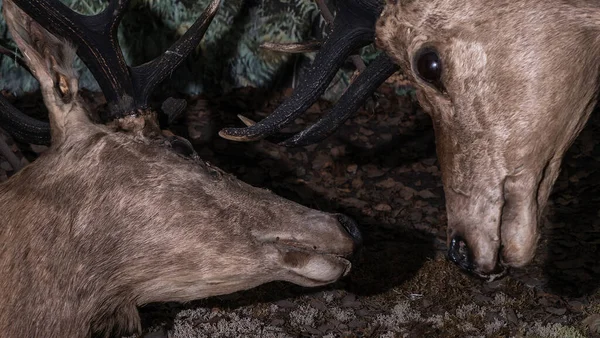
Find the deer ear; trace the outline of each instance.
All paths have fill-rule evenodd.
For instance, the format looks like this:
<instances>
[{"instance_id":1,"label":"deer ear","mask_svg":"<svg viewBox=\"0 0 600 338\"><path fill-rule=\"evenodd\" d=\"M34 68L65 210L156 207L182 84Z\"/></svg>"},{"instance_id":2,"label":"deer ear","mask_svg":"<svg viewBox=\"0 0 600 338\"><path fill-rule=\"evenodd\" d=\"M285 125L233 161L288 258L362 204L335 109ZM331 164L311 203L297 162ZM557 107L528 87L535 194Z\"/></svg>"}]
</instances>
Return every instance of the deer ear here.
<instances>
[{"instance_id":1,"label":"deer ear","mask_svg":"<svg viewBox=\"0 0 600 338\"><path fill-rule=\"evenodd\" d=\"M43 93L47 91L55 91L66 104L74 97L78 89L78 77L73 65L76 53L74 48L67 41L57 38L32 19L10 0L5 0L3 7L3 13L12 37L23 54L25 61L34 75L39 81Z\"/></svg>"},{"instance_id":2,"label":"deer ear","mask_svg":"<svg viewBox=\"0 0 600 338\"><path fill-rule=\"evenodd\" d=\"M65 40L58 38L50 33L26 14L11 0L4 0L3 7L3 14L12 37L23 54L24 59L32 74L38 79L45 104L49 112L52 139L53 143L63 138L67 122L66 117L78 119L83 114L66 114L72 111L65 105L70 105L77 96L78 88L78 77L73 65L76 53L74 47Z\"/></svg>"}]
</instances>

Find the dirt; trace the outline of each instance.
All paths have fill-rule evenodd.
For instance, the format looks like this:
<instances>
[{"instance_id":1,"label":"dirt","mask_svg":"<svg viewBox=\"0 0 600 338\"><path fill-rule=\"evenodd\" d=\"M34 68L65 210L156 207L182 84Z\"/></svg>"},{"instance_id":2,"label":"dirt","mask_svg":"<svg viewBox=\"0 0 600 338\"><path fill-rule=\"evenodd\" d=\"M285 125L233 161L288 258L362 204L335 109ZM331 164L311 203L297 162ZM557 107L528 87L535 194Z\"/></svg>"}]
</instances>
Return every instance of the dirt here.
<instances>
[{"instance_id":1,"label":"dirt","mask_svg":"<svg viewBox=\"0 0 600 338\"><path fill-rule=\"evenodd\" d=\"M535 261L525 269L514 269L508 277L492 282L485 282L462 273L444 258L446 224L443 192L435 152L435 140L429 117L422 113L410 94L397 93L389 83L378 90L377 99L347 122L335 135L316 145L287 149L270 142L236 143L220 139L215 133L223 126L240 126L237 113L259 121L269 114L289 92L271 94L247 87L219 98L190 97L187 113L171 130L192 140L202 158L254 185L268 188L283 196L314 208L345 213L356 219L365 238L365 245L349 276L336 284L318 289L308 289L285 283L272 283L247 291L185 304L151 304L141 308L145 337L504 337L600 337L600 249L600 116L595 114L566 156L547 210ZM312 123L332 105L321 100L289 129L298 130ZM17 156L32 161L45 148L16 143L3 135ZM15 171L0 157L0 180L5 180ZM39 99L16 101L23 110L40 107Z\"/></svg>"}]
</instances>

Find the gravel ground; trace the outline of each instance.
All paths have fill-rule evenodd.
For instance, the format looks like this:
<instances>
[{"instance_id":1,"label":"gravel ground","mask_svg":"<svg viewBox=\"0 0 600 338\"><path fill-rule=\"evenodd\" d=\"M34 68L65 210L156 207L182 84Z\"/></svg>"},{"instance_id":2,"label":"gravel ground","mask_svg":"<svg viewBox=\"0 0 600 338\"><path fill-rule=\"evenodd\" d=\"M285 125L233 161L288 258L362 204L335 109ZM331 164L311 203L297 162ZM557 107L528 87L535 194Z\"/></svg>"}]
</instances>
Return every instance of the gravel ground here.
<instances>
[{"instance_id":1,"label":"gravel ground","mask_svg":"<svg viewBox=\"0 0 600 338\"><path fill-rule=\"evenodd\" d=\"M267 141L252 143L233 143L214 136L222 126L239 125L234 116L240 113L257 120L269 114L288 92L271 94L247 88L219 98L191 97L187 116L170 129L190 138L202 158L254 185L268 188L285 197L318 209L344 212L358 220L365 237L365 246L350 276L334 285L317 289L302 288L286 283L272 283L244 292L183 304L151 304L141 308L144 325L144 337L505 337L600 337L600 270L598 245L600 241L600 117L596 113L568 154L547 209L536 259L528 268L513 271L509 277L489 283L465 275L444 259L446 222L443 195L431 123L408 95L398 95L389 83L380 89L376 100L360 112L333 136L316 145L292 149L283 148ZM46 148L16 143L4 133L0 136L22 165L34 160ZM296 130L315 121L332 104L321 100L290 128ZM14 103L25 111L40 115L42 103L36 95L18 100ZM6 157L0 157L0 181L5 180L15 172Z\"/></svg>"}]
</instances>

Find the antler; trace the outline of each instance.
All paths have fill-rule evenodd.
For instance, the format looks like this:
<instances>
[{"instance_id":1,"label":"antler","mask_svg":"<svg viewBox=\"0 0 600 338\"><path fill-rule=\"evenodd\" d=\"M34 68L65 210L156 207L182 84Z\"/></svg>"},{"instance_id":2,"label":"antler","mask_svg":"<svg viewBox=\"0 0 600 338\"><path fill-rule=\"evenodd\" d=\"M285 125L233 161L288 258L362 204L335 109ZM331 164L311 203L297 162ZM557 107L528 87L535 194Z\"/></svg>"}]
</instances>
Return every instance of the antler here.
<instances>
[{"instance_id":1,"label":"antler","mask_svg":"<svg viewBox=\"0 0 600 338\"><path fill-rule=\"evenodd\" d=\"M39 121L23 113L16 108L0 93L0 123L7 132L16 139L22 142L37 144L42 144L46 145L50 143L50 125L45 122Z\"/></svg>"},{"instance_id":2,"label":"antler","mask_svg":"<svg viewBox=\"0 0 600 338\"><path fill-rule=\"evenodd\" d=\"M383 3L378 0L348 0L338 2L337 14L333 20L333 29L315 58L312 65L301 80L291 97L282 103L273 113L263 120L246 128L229 128L221 130L219 135L227 139L238 141L254 141L276 133L308 109L324 92L338 70L349 56L359 48L372 43L374 39L375 23L383 8ZM334 109L325 117L315 125L286 141L281 144L288 146L303 145L321 140L327 136L353 114L382 83L398 69L387 56L382 55L369 65L350 86L346 91ZM327 19L331 17L322 1L318 3L323 15ZM352 60L357 64L358 60Z\"/></svg>"},{"instance_id":3,"label":"antler","mask_svg":"<svg viewBox=\"0 0 600 338\"><path fill-rule=\"evenodd\" d=\"M399 69L386 54L382 54L375 59L356 79L348 89L347 89L331 111L314 124L308 128L281 143L283 145L288 147L303 146L323 140L339 127L360 108L373 93L384 81Z\"/></svg>"},{"instance_id":4,"label":"antler","mask_svg":"<svg viewBox=\"0 0 600 338\"><path fill-rule=\"evenodd\" d=\"M170 75L194 49L201 40L217 11L221 0L213 0L202 14L183 36L161 55L149 62L135 67L129 67L126 63L117 38L117 30L124 13L128 7L130 0L111 0L107 8L99 14L89 16L80 14L72 10L58 0L14 0L15 4L54 35L64 37L76 46L78 55L90 70L105 96L109 107L109 120L135 114L148 109L148 98L157 85ZM42 128L36 131L27 124L23 124L23 132L38 134L49 129L45 123ZM14 112L6 111L6 115L19 116Z\"/></svg>"},{"instance_id":5,"label":"antler","mask_svg":"<svg viewBox=\"0 0 600 338\"><path fill-rule=\"evenodd\" d=\"M16 108L0 93L0 124L12 137L21 142L37 144L50 144L50 128L49 124L35 119L23 113ZM21 57L12 51L4 47L0 47L0 54L13 58L19 65L29 71L27 64Z\"/></svg>"}]
</instances>

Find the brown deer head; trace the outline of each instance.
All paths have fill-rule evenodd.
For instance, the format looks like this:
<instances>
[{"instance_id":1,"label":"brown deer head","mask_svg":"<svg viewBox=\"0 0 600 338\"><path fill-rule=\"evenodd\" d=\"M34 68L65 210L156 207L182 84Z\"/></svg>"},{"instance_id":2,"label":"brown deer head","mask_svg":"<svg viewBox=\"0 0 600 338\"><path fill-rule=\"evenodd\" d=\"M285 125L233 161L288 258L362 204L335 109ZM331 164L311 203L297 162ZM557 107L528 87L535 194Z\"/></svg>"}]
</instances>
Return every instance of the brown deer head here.
<instances>
[{"instance_id":1,"label":"brown deer head","mask_svg":"<svg viewBox=\"0 0 600 338\"><path fill-rule=\"evenodd\" d=\"M520 1L500 0L388 0L385 4L378 0L350 0L339 2L331 36L323 45L311 68L291 97L266 119L244 129L228 128L220 133L225 138L246 141L273 135L305 110L315 99L301 94L313 87L323 91L331 79L331 75L356 48L374 41L387 53L371 63L350 86L333 109L314 125L284 142L288 146L301 145L320 140L339 127L398 66L412 81L417 90L419 102L433 120L447 204L449 258L465 269L485 277L495 276L511 266L523 266L533 258L538 232L538 224L565 152L584 125L596 103L599 89L600 47L600 5L594 0L551 1L547 0ZM346 50L330 48L337 44L347 44Z\"/></svg>"},{"instance_id":2,"label":"brown deer head","mask_svg":"<svg viewBox=\"0 0 600 338\"><path fill-rule=\"evenodd\" d=\"M501 271L504 266L520 267L532 260L538 235L538 224L565 152L583 127L596 103L599 88L600 50L600 8L595 1L521 1L440 0L389 2L377 25L378 42L412 79L417 89L419 102L433 118L438 155L442 170L448 217L449 257L463 268L485 276Z\"/></svg>"},{"instance_id":3,"label":"brown deer head","mask_svg":"<svg viewBox=\"0 0 600 338\"><path fill-rule=\"evenodd\" d=\"M109 126L91 123L85 102L78 94L78 80L72 66L76 50L71 41L53 35L20 9L21 5L33 14L57 19L51 27L77 33L114 25L126 7L123 1L112 1L106 11L90 18L78 16L53 1L5 1L3 11L11 32L30 69L39 81L50 119L53 143L45 154L0 186L0 298L4 299L0 312L0 331L7 337L85 337L100 331L107 335L139 330L140 323L136 305L161 301L185 301L247 289L271 281L282 280L305 286L316 286L334 282L349 272L351 265L349 258L362 240L356 224L346 216L317 211L281 198L268 191L250 186L200 160L192 149L182 153L173 150L181 140L162 137L153 111L146 108L138 87L129 98L124 94L111 101L115 118ZM94 43L104 38L95 34L88 41L83 33L80 41L96 52L97 63L105 66L105 80L115 81L102 89L124 86L124 82L138 84L124 71L122 81L115 76L120 70L104 65L107 54ZM220 0L215 0L194 26L200 38L217 9ZM156 63L143 77L162 72L174 63Z\"/></svg>"}]
</instances>

